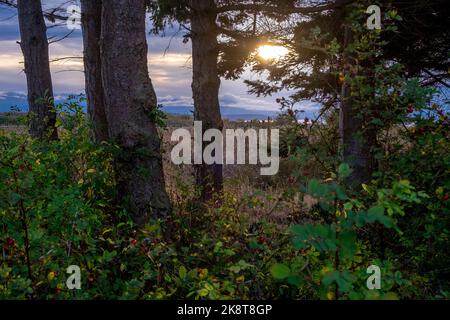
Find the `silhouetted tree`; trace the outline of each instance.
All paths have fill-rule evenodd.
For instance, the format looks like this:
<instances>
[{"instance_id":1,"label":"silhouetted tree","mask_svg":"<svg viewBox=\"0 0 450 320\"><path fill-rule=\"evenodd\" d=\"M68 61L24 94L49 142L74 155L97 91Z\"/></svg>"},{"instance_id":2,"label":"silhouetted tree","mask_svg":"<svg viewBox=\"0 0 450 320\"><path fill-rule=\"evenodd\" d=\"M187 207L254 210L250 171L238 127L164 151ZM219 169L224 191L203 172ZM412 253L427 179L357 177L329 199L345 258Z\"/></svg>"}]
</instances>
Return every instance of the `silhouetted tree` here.
<instances>
[{"instance_id":1,"label":"silhouetted tree","mask_svg":"<svg viewBox=\"0 0 450 320\"><path fill-rule=\"evenodd\" d=\"M104 93L102 84L101 65L102 65L100 48L101 26L101 19L102 1L81 0L81 4L82 18L81 16L84 50L84 66L88 114L93 126L93 134L94 140L98 142L107 141L109 137L108 132L108 128L104 103Z\"/></svg>"},{"instance_id":2,"label":"silhouetted tree","mask_svg":"<svg viewBox=\"0 0 450 320\"><path fill-rule=\"evenodd\" d=\"M277 1L267 0L245 1L223 0L154 0L149 2L156 31L163 30L167 23L176 22L181 24L187 31L185 37L192 40L192 53L193 75L192 87L194 103L194 120L203 122L203 131L210 129L223 130L219 101L220 75L224 75L230 78L236 77L237 72L242 72L249 53L255 50L259 43L264 42L264 37L257 33L256 23L257 13L284 15L291 10L298 12L312 12L326 9L320 6L304 7L295 7L292 0ZM196 184L202 188L202 200L210 200L214 194L220 194L223 187L223 180L222 165L218 164L209 165L208 164L195 165Z\"/></svg>"},{"instance_id":3,"label":"silhouetted tree","mask_svg":"<svg viewBox=\"0 0 450 320\"><path fill-rule=\"evenodd\" d=\"M52 82L49 64L49 58L48 43L46 31L47 30L44 19L40 0L18 0L17 4L20 32L21 37L20 46L24 56L25 72L27 80L30 121L30 134L35 137L41 139L57 139L57 130L55 126L56 118L56 113L54 108L53 91Z\"/></svg>"},{"instance_id":4,"label":"silhouetted tree","mask_svg":"<svg viewBox=\"0 0 450 320\"><path fill-rule=\"evenodd\" d=\"M263 64L255 62L253 70L257 72L269 71L268 81L256 80L247 82L250 86L250 93L268 95L286 89L294 91L291 97L294 102L312 100L321 103L323 107L322 111L336 109L340 114L339 130L342 160L350 164L354 170L348 179L351 184L358 185L370 179L373 171L377 169L376 153L378 128L372 121L382 110L380 106L373 106L361 116L361 112L357 112L354 97L359 92L352 92L346 81L342 81L341 75L353 73L353 77L363 77L371 89L375 86L374 67L381 60L377 57L359 61L349 53L356 40L351 29L353 24L352 9L364 13L366 7L374 3L370 1L356 1L335 0L322 2L321 7L329 6L327 10L312 12L303 19L294 20L293 27L278 41L291 49L290 54L277 64ZM396 9L401 19L395 32L385 32L387 26L383 24L382 40L386 43L377 55L386 61L402 63L406 68L406 77L421 77L424 84L434 84L448 86L446 82L449 78L448 70L449 34L446 25L448 21L448 6L443 0L427 1L395 1L378 3L381 7L383 16L392 9ZM360 65L363 71L354 72L356 65ZM335 54L330 54L331 45L337 49ZM287 16L291 17L296 13L292 11Z\"/></svg>"}]
</instances>

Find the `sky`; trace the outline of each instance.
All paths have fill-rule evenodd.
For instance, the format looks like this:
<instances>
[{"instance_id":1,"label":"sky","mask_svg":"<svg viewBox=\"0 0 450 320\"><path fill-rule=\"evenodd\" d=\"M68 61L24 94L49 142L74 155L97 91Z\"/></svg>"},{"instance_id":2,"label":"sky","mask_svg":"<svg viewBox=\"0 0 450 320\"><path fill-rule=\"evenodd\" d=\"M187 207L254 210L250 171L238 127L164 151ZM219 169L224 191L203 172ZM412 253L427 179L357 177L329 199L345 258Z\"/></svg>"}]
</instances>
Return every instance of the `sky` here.
<instances>
[{"instance_id":1,"label":"sky","mask_svg":"<svg viewBox=\"0 0 450 320\"><path fill-rule=\"evenodd\" d=\"M159 103L166 107L187 107L192 106L191 87L192 72L190 55L191 43L183 44L182 39L183 33L175 30L168 30L165 37L150 34L151 20L147 19L149 73L157 93ZM26 79L23 70L23 58L17 41L20 39L16 9L0 6L0 112L9 111L11 105L23 106L26 102ZM222 79L220 93L220 99L221 107L230 108L241 108L255 112L272 112L280 110L275 100L283 95L288 96L287 92L271 97L258 97L248 94L243 79L257 79L261 76L246 71L240 80L231 81ZM51 63L51 68L54 94L57 101L62 99L71 94L79 94L84 92L84 79L82 59L76 58ZM50 45L50 60L67 57L81 57L83 44L81 30L75 30L68 38ZM48 37L60 37L69 31L66 25L59 27L52 27L48 29ZM60 0L42 0L44 8L50 8L65 2ZM304 109L309 110L305 115L313 112L316 107L312 104L305 104Z\"/></svg>"}]
</instances>

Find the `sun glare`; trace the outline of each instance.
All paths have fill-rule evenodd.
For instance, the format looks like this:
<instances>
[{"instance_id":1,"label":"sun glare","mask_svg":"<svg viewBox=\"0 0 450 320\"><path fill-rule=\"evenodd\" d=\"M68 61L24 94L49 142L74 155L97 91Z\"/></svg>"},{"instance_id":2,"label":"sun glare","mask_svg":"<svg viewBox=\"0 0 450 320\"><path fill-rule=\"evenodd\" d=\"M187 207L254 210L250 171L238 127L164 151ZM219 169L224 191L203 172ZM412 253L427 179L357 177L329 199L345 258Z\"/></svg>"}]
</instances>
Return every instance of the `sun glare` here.
<instances>
[{"instance_id":1,"label":"sun glare","mask_svg":"<svg viewBox=\"0 0 450 320\"><path fill-rule=\"evenodd\" d=\"M258 54L262 59L267 60L275 60L279 59L283 57L288 53L288 49L282 46L266 45L261 45L257 50Z\"/></svg>"}]
</instances>

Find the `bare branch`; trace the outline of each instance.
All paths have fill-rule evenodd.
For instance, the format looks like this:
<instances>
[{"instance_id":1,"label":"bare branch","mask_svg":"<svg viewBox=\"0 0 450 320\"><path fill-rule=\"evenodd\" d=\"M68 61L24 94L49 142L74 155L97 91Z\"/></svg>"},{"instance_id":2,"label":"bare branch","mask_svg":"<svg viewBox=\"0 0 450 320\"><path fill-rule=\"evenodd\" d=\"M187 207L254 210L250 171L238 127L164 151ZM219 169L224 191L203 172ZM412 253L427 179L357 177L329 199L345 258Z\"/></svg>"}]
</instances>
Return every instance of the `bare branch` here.
<instances>
[{"instance_id":1,"label":"bare branch","mask_svg":"<svg viewBox=\"0 0 450 320\"><path fill-rule=\"evenodd\" d=\"M69 37L75 30L76 29L73 29L64 36L60 38L55 40L49 41L49 44L52 44L63 40Z\"/></svg>"},{"instance_id":2,"label":"bare branch","mask_svg":"<svg viewBox=\"0 0 450 320\"><path fill-rule=\"evenodd\" d=\"M68 20L68 16L64 16L58 13L62 11L61 6L60 6L48 12L48 11L43 12L44 17L48 20L53 23L57 20L64 21ZM0 0L0 4L13 8L17 8L17 4L16 1L12 0Z\"/></svg>"},{"instance_id":3,"label":"bare branch","mask_svg":"<svg viewBox=\"0 0 450 320\"><path fill-rule=\"evenodd\" d=\"M431 84L436 83L438 83L448 88L450 88L450 85L444 81L443 82L443 77L444 79L446 75L436 75L434 74L430 71L426 69L422 70L432 78L431 83Z\"/></svg>"},{"instance_id":4,"label":"bare branch","mask_svg":"<svg viewBox=\"0 0 450 320\"><path fill-rule=\"evenodd\" d=\"M330 4L313 6L309 7L298 7L276 6L260 4L237 4L225 5L218 7L216 11L218 14L233 11L241 11L264 12L270 12L282 14L309 14L316 13L339 8L353 1L345 0L340 2Z\"/></svg>"},{"instance_id":5,"label":"bare branch","mask_svg":"<svg viewBox=\"0 0 450 320\"><path fill-rule=\"evenodd\" d=\"M57 62L65 60L78 59L83 59L83 57L79 56L72 56L70 57L66 57L56 58L49 61L50 63Z\"/></svg>"}]
</instances>

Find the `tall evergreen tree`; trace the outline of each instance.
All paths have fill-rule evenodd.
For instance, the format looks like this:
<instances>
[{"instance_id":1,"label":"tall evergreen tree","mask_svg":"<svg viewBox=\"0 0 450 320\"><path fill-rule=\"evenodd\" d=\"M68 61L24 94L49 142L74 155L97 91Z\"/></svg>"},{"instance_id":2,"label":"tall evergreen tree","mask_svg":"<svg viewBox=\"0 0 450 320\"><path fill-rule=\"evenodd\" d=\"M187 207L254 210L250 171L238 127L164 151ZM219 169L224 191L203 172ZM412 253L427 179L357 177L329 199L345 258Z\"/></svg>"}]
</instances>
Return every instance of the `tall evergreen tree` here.
<instances>
[{"instance_id":1,"label":"tall evergreen tree","mask_svg":"<svg viewBox=\"0 0 450 320\"><path fill-rule=\"evenodd\" d=\"M203 122L203 131L210 129L223 130L219 101L220 75L232 78L242 71L249 53L255 50L258 45L262 40L262 35L257 33L256 23L258 13L263 12L267 14L274 10L277 15L286 14L288 8L297 12L321 10L317 7L305 8L294 7L295 1L290 0L278 1L261 0L249 1L221 0L154 0L149 2L152 14L152 18L156 31L161 31L169 24L173 22L181 24L187 30L186 39L191 39L192 45L193 78L192 85L194 104L194 120ZM195 166L196 179L197 185L201 187L203 200L211 199L214 194L220 194L223 187L223 180L222 165L218 164L209 165L202 164Z\"/></svg>"},{"instance_id":2,"label":"tall evergreen tree","mask_svg":"<svg viewBox=\"0 0 450 320\"><path fill-rule=\"evenodd\" d=\"M145 5L144 0L122 0L118 1L104 0L102 4L101 29L101 68L105 107L110 139L122 149L116 157L115 162L118 187L118 194L125 201L139 224L144 224L151 218L165 218L170 210L169 199L165 189L165 184L160 146L160 139L155 122L155 110L157 103L156 95L148 73L147 53L148 49L145 30Z\"/></svg>"},{"instance_id":3,"label":"tall evergreen tree","mask_svg":"<svg viewBox=\"0 0 450 320\"><path fill-rule=\"evenodd\" d=\"M49 63L49 55L47 35L47 29L45 23L40 0L18 0L17 4L20 32L21 38L20 45L24 58L25 72L27 80L28 94L28 100L30 119L30 134L35 137L41 139L57 139L58 135L55 125L56 121L56 113L54 107L53 89Z\"/></svg>"},{"instance_id":4,"label":"tall evergreen tree","mask_svg":"<svg viewBox=\"0 0 450 320\"><path fill-rule=\"evenodd\" d=\"M380 35L381 46L373 50L379 50L362 57L356 57L355 46L362 43L370 33L368 29L360 30L359 34L354 35L355 19L354 12L366 15L357 22L364 26L363 20L369 17L365 12L367 7L375 3L363 0L351 2L341 0L323 1L322 7L328 6L328 10L319 11L307 14L304 19L294 19L293 27L277 40L290 49L290 53L283 59L273 64L254 62L253 70L257 72L269 71L268 81L247 81L251 93L267 95L286 89L293 91L291 98L293 103L308 100L316 101L322 105L322 114L327 110L335 110L340 112L339 130L342 160L350 164L353 169L348 182L356 186L370 179L377 166L376 153L378 148L377 135L380 129L379 125L374 124L374 120L387 111L381 105L366 106L363 111L358 109L363 103L356 101L361 92L352 91L350 84L351 79L364 79L366 88L375 95L375 66L386 62L385 69L393 63L400 62L406 67L408 77L421 77L425 84L437 84L447 86L448 72L449 33L445 22L448 16L445 4L439 0L427 2L415 1L395 1L378 3L382 10L382 19L388 13L395 19L383 20ZM395 30L387 30L397 18ZM296 13L292 11L288 16L293 17Z\"/></svg>"},{"instance_id":5,"label":"tall evergreen tree","mask_svg":"<svg viewBox=\"0 0 450 320\"><path fill-rule=\"evenodd\" d=\"M95 141L99 142L108 140L109 136L105 109L104 92L102 83L101 66L102 65L100 48L101 26L101 19L102 1L81 0L81 8L82 18L81 16L83 38L84 50L83 58L84 62L85 84L86 90L88 114L92 124L93 130L93 137Z\"/></svg>"}]
</instances>

